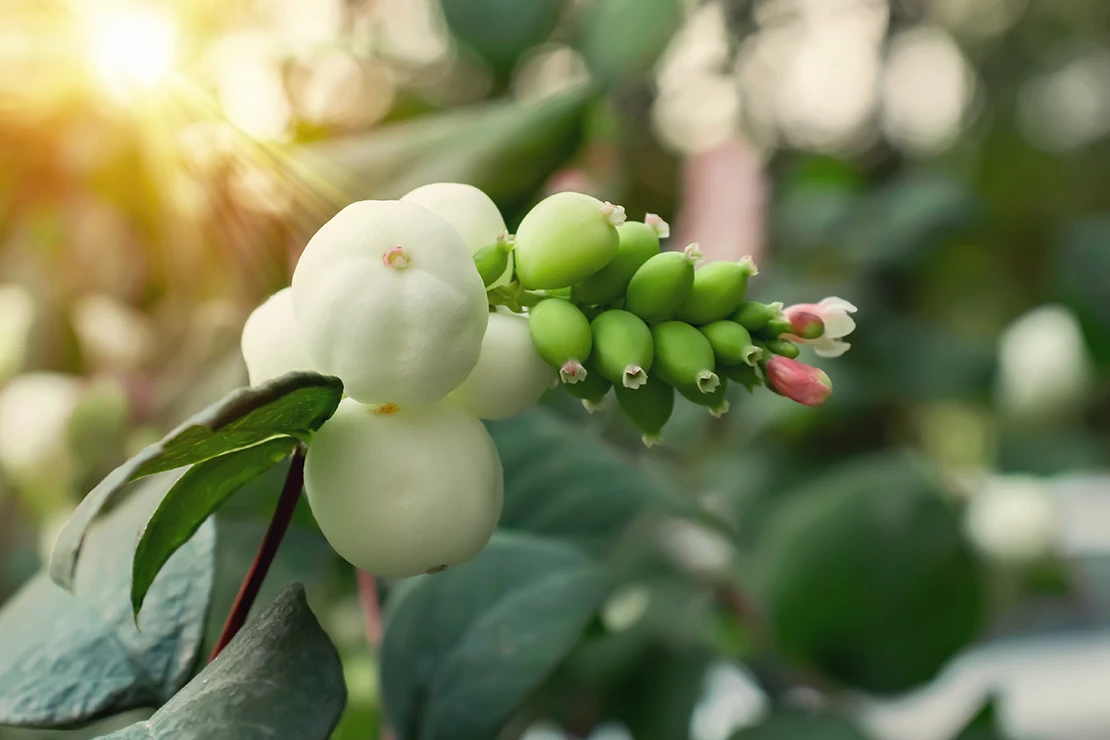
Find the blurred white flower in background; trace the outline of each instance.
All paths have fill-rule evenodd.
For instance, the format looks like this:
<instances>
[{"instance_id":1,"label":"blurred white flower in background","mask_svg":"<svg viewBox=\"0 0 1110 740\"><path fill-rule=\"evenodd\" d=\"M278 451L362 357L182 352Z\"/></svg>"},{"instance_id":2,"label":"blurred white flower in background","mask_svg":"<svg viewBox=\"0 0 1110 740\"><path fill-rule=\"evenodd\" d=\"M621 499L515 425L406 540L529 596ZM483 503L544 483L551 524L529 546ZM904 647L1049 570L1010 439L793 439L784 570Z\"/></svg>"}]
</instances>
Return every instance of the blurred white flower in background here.
<instances>
[{"instance_id":1,"label":"blurred white flower in background","mask_svg":"<svg viewBox=\"0 0 1110 740\"><path fill-rule=\"evenodd\" d=\"M1013 25L1025 11L1029 0L931 0L926 6L930 18L935 22L962 36L986 38L998 35Z\"/></svg>"},{"instance_id":2,"label":"blurred white flower in background","mask_svg":"<svg viewBox=\"0 0 1110 740\"><path fill-rule=\"evenodd\" d=\"M214 48L213 61L217 74L217 92L224 111L229 121L249 136L262 140L281 140L287 136L292 117L292 108L285 89L280 55L266 36L260 33L243 33L226 37Z\"/></svg>"},{"instance_id":3,"label":"blurred white flower in background","mask_svg":"<svg viewBox=\"0 0 1110 740\"><path fill-rule=\"evenodd\" d=\"M1029 140L1040 148L1054 152L1072 150L1089 144L1110 132L1110 51L1102 48L1076 55L1057 69L1026 82L1018 97L1018 121Z\"/></svg>"},{"instance_id":4,"label":"blurred white flower in background","mask_svg":"<svg viewBox=\"0 0 1110 740\"><path fill-rule=\"evenodd\" d=\"M345 129L357 129L375 122L388 113L394 101L394 83L392 71L383 64L362 60L347 52L333 49L302 61L294 90L299 112L310 124Z\"/></svg>"},{"instance_id":5,"label":"blurred white flower in background","mask_svg":"<svg viewBox=\"0 0 1110 740\"><path fill-rule=\"evenodd\" d=\"M149 358L154 347L154 331L147 316L107 295L93 294L82 298L76 302L72 312L72 323L84 359L91 368L108 371L129 371L137 369Z\"/></svg>"},{"instance_id":6,"label":"blurred white flower in background","mask_svg":"<svg viewBox=\"0 0 1110 740\"><path fill-rule=\"evenodd\" d=\"M672 518L661 521L659 533L662 547L680 564L691 571L710 573L719 572L730 564L734 551L733 546L724 536L701 525L681 519Z\"/></svg>"},{"instance_id":7,"label":"blurred white flower in background","mask_svg":"<svg viewBox=\"0 0 1110 740\"><path fill-rule=\"evenodd\" d=\"M21 370L26 359L31 330L35 319L35 309L34 300L29 290L17 285L0 285L0 383L5 382Z\"/></svg>"},{"instance_id":8,"label":"blurred white flower in background","mask_svg":"<svg viewBox=\"0 0 1110 740\"><path fill-rule=\"evenodd\" d=\"M69 492L74 474L75 463L69 443L70 424L81 397L83 382L78 376L44 372L24 374L16 377L0 391L0 468L5 476L17 486L36 494L41 492L45 499L53 500Z\"/></svg>"},{"instance_id":9,"label":"blurred white flower in background","mask_svg":"<svg viewBox=\"0 0 1110 740\"><path fill-rule=\"evenodd\" d=\"M750 675L739 667L730 663L721 662L711 667L704 678L704 692L695 708L691 721L691 740L727 740L736 730L759 723L769 710L769 699Z\"/></svg>"},{"instance_id":10,"label":"blurred white flower in background","mask_svg":"<svg viewBox=\"0 0 1110 740\"><path fill-rule=\"evenodd\" d=\"M1060 517L1058 507L1048 483L1032 476L990 476L970 498L965 516L965 525L972 542L988 557L1000 562L1014 564L1029 563L1053 553L1058 548L1060 535Z\"/></svg>"},{"instance_id":11,"label":"blurred white flower in background","mask_svg":"<svg viewBox=\"0 0 1110 740\"><path fill-rule=\"evenodd\" d=\"M589 83L591 77L583 56L576 50L566 45L548 44L532 49L520 63L513 84L513 90L516 98L524 103L536 102L556 95L574 87Z\"/></svg>"},{"instance_id":12,"label":"blurred white flower in background","mask_svg":"<svg viewBox=\"0 0 1110 740\"><path fill-rule=\"evenodd\" d=\"M1025 420L1043 420L1067 416L1081 409L1085 404L1093 382L1093 369L1078 321L1070 309L1057 305L1046 305L1035 308L1018 318L1002 333L999 342L997 393L1002 410L1013 417Z\"/></svg>"},{"instance_id":13,"label":"blurred white flower in background","mask_svg":"<svg viewBox=\"0 0 1110 740\"><path fill-rule=\"evenodd\" d=\"M647 587L635 584L623 587L611 595L602 606L601 613L601 619L607 630L612 633L616 633L625 631L636 625L647 612L651 604L651 592Z\"/></svg>"}]
</instances>

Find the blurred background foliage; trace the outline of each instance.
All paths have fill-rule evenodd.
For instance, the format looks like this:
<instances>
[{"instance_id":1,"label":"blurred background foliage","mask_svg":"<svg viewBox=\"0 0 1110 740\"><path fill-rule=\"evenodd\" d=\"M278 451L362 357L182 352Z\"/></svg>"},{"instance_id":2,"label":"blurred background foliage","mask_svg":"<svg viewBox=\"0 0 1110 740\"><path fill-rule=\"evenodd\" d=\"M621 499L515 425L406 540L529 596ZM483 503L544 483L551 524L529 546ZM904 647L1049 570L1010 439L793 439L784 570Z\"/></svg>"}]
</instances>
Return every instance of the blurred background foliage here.
<instances>
[{"instance_id":1,"label":"blurred background foliage","mask_svg":"<svg viewBox=\"0 0 1110 740\"><path fill-rule=\"evenodd\" d=\"M0 601L33 574L74 503L110 468L189 413L245 382L237 336L249 309L287 282L298 251L313 231L350 199L396 197L427 181L469 181L495 198L512 226L544 193L575 188L670 220L676 248L696 239L711 258L756 257L755 298L805 302L836 294L860 306L851 353L820 363L834 380L834 396L818 411L734 389L733 412L718 420L685 403L664 431L667 446L647 454L618 414L586 415L569 396L553 395L542 412L492 426L508 475L505 527L567 540L606 564L619 584L563 663L511 717L503 737L668 740L1099 738L1110 736L1102 685L1110 663L1110 6L1102 0L701 0L5 0L0 13ZM376 738L383 725L373 623L366 625L351 572L327 548L305 510L285 543L262 599L294 580L305 582L316 613L342 653L351 699L336 738ZM271 510L283 470L274 470L221 512L214 626L222 620ZM693 502L701 524L662 513ZM4 740L61 734L0 731ZM642 508L643 490L665 505Z\"/></svg>"}]
</instances>

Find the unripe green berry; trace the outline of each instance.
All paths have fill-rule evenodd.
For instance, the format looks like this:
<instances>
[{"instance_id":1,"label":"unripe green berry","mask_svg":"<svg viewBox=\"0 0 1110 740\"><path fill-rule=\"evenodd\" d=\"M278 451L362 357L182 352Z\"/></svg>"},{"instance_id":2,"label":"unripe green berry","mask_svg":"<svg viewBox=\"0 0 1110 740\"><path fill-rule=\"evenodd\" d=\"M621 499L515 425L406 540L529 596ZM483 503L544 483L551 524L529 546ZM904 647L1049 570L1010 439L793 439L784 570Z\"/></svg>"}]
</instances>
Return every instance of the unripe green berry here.
<instances>
[{"instance_id":1,"label":"unripe green berry","mask_svg":"<svg viewBox=\"0 0 1110 740\"><path fill-rule=\"evenodd\" d=\"M614 386L614 392L621 410L630 421L643 432L642 440L646 446L650 447L663 441L660 434L663 427L672 415L674 404L674 388L653 374L642 387L633 389L618 385Z\"/></svg>"},{"instance_id":2,"label":"unripe green berry","mask_svg":"<svg viewBox=\"0 0 1110 740\"><path fill-rule=\"evenodd\" d=\"M742 325L751 332L756 332L766 327L771 320L784 318L782 303L762 304L764 303L746 301L741 303L737 310L732 314L731 319Z\"/></svg>"},{"instance_id":3,"label":"unripe green berry","mask_svg":"<svg viewBox=\"0 0 1110 740\"><path fill-rule=\"evenodd\" d=\"M619 245L617 253L610 262L593 275L575 285L573 289L573 297L576 302L582 304L610 304L620 299L624 294L632 277L645 262L659 253L660 247L658 230L644 223L638 222L627 222L616 227L619 235Z\"/></svg>"},{"instance_id":4,"label":"unripe green berry","mask_svg":"<svg viewBox=\"0 0 1110 740\"><path fill-rule=\"evenodd\" d=\"M514 240L506 234L493 243L482 247L474 254L473 258L477 269L482 278L484 285L488 288L501 279L509 265L509 257L514 245Z\"/></svg>"},{"instance_id":5,"label":"unripe green berry","mask_svg":"<svg viewBox=\"0 0 1110 740\"><path fill-rule=\"evenodd\" d=\"M558 370L563 383L571 384L578 383L586 377L587 372L583 364L589 357L592 349L592 334L589 322L581 311L568 301L557 298L549 298L541 301L529 311L529 327L534 346L543 359Z\"/></svg>"},{"instance_id":6,"label":"unripe green berry","mask_svg":"<svg viewBox=\"0 0 1110 740\"><path fill-rule=\"evenodd\" d=\"M632 276L626 291L624 308L647 322L669 321L689 295L694 283L695 265L702 256L697 244L691 244L682 252L665 252L649 258Z\"/></svg>"},{"instance_id":7,"label":"unripe green berry","mask_svg":"<svg viewBox=\"0 0 1110 740\"><path fill-rule=\"evenodd\" d=\"M713 349L716 359L721 363L728 365L746 364L755 365L762 355L762 350L755 346L748 330L736 322L729 320L720 320L700 327L700 331L705 335Z\"/></svg>"},{"instance_id":8,"label":"unripe green berry","mask_svg":"<svg viewBox=\"0 0 1110 740\"><path fill-rule=\"evenodd\" d=\"M562 192L550 196L536 205L523 219L516 235L517 243L515 253L517 277L521 284L531 289L555 289L571 286L596 273L610 262L619 250L619 236L615 227L624 221L624 209L580 193Z\"/></svg>"},{"instance_id":9,"label":"unripe green berry","mask_svg":"<svg viewBox=\"0 0 1110 740\"><path fill-rule=\"evenodd\" d=\"M791 333L793 327L788 319L782 318L772 318L766 325L755 333L759 337L763 339L773 339L778 337L783 334Z\"/></svg>"},{"instance_id":10,"label":"unripe green berry","mask_svg":"<svg viewBox=\"0 0 1110 740\"><path fill-rule=\"evenodd\" d=\"M643 321L633 314L622 310L609 310L597 316L591 324L593 339L592 359L599 372L615 385L635 389L646 383L653 359L653 341L651 331Z\"/></svg>"},{"instance_id":11,"label":"unripe green berry","mask_svg":"<svg viewBox=\"0 0 1110 740\"><path fill-rule=\"evenodd\" d=\"M708 264L696 271L692 290L677 312L677 316L680 320L696 325L707 324L727 317L738 309L743 300L749 276L757 274L757 270L749 257L737 262L719 261Z\"/></svg>"},{"instance_id":12,"label":"unripe green berry","mask_svg":"<svg viewBox=\"0 0 1110 740\"><path fill-rule=\"evenodd\" d=\"M777 339L770 339L762 342L768 353L779 355L792 359L796 359L800 353L799 347L793 343L784 339L779 338Z\"/></svg>"},{"instance_id":13,"label":"unripe green berry","mask_svg":"<svg viewBox=\"0 0 1110 740\"><path fill-rule=\"evenodd\" d=\"M613 386L611 382L603 376L591 362L585 362L585 372L582 381L572 384L567 384L563 386L572 396L581 399L584 407L588 412L592 413L600 407L605 397Z\"/></svg>"},{"instance_id":14,"label":"unripe green berry","mask_svg":"<svg viewBox=\"0 0 1110 740\"><path fill-rule=\"evenodd\" d=\"M751 393L757 387L763 385L763 381L759 376L755 367L744 364L738 365L719 365L716 369L721 376L739 384L746 388Z\"/></svg>"},{"instance_id":15,"label":"unripe green berry","mask_svg":"<svg viewBox=\"0 0 1110 740\"><path fill-rule=\"evenodd\" d=\"M682 322L668 321L652 327L655 350L654 370L663 380L682 392L703 393L712 393L720 383L719 377L713 372L715 365L714 354L708 339L694 327Z\"/></svg>"},{"instance_id":16,"label":"unripe green berry","mask_svg":"<svg viewBox=\"0 0 1110 740\"><path fill-rule=\"evenodd\" d=\"M681 394L695 404L707 407L714 417L719 418L729 411L730 404L726 397L728 381L726 377L721 377L718 385L710 393L702 393L696 390L680 389Z\"/></svg>"}]
</instances>

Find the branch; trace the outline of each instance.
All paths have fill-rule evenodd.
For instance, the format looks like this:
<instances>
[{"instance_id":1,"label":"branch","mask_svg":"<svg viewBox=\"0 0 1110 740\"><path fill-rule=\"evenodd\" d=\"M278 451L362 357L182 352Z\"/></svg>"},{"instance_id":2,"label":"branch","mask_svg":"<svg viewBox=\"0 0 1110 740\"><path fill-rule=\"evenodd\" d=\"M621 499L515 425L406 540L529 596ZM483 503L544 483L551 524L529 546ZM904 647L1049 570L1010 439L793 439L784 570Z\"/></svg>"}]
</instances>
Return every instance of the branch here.
<instances>
[{"instance_id":1,"label":"branch","mask_svg":"<svg viewBox=\"0 0 1110 740\"><path fill-rule=\"evenodd\" d=\"M303 487L305 455L304 444L298 446L294 455L276 508L254 561L247 573L223 628L221 635L208 660L212 662L235 636L246 620L290 523Z\"/></svg>"}]
</instances>

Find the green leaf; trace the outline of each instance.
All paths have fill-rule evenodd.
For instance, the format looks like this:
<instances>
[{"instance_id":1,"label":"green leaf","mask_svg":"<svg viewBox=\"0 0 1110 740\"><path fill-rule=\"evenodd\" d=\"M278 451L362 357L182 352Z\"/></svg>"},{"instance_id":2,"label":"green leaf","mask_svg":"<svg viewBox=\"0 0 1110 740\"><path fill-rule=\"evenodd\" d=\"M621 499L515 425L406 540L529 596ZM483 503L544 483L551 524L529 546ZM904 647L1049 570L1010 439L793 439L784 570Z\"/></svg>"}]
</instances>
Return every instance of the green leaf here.
<instances>
[{"instance_id":1,"label":"green leaf","mask_svg":"<svg viewBox=\"0 0 1110 740\"><path fill-rule=\"evenodd\" d=\"M342 385L338 379L313 373L302 372L289 374L258 387L236 390L220 401L191 418L157 443L150 446L112 472L86 496L59 534L48 567L49 576L63 588L72 589L75 571L88 528L97 516L129 482L145 476L201 462L235 450L247 448L281 435L305 440L333 414L342 395Z\"/></svg>"},{"instance_id":2,"label":"green leaf","mask_svg":"<svg viewBox=\"0 0 1110 740\"><path fill-rule=\"evenodd\" d=\"M557 25L564 6L563 0L531 0L524 2L517 0L440 0L444 18L451 33L465 46L490 64L499 79L508 78L522 54L548 38Z\"/></svg>"},{"instance_id":3,"label":"green leaf","mask_svg":"<svg viewBox=\"0 0 1110 740\"><path fill-rule=\"evenodd\" d=\"M104 737L113 740L268 740L274 738L296 738L300 740L326 740L334 729L346 704L346 691L339 656L309 608L300 584L288 587L256 617L252 618L222 653L151 718Z\"/></svg>"},{"instance_id":4,"label":"green leaf","mask_svg":"<svg viewBox=\"0 0 1110 740\"><path fill-rule=\"evenodd\" d=\"M995 699L991 698L983 706L969 721L953 740L1001 740L1003 736L998 726L997 711Z\"/></svg>"},{"instance_id":5,"label":"green leaf","mask_svg":"<svg viewBox=\"0 0 1110 740\"><path fill-rule=\"evenodd\" d=\"M570 541L592 553L600 552L613 545L624 529L647 504L673 504L665 491L651 483L628 462L622 460L591 433L545 411L538 409L507 420L486 423L500 452L505 478L505 501L500 526Z\"/></svg>"},{"instance_id":6,"label":"green leaf","mask_svg":"<svg viewBox=\"0 0 1110 740\"><path fill-rule=\"evenodd\" d=\"M867 740L866 736L845 719L826 716L791 714L775 715L765 722L757 726L743 729L731 736L731 740Z\"/></svg>"},{"instance_id":7,"label":"green leaf","mask_svg":"<svg viewBox=\"0 0 1110 740\"><path fill-rule=\"evenodd\" d=\"M136 621L145 596L159 571L166 562L224 502L241 489L244 485L276 465L291 453L298 441L291 437L279 437L255 446L229 453L197 464L190 468L167 493L141 532L132 563L131 603Z\"/></svg>"},{"instance_id":8,"label":"green leaf","mask_svg":"<svg viewBox=\"0 0 1110 740\"><path fill-rule=\"evenodd\" d=\"M509 715L569 653L609 589L604 573L579 550L563 543L517 534L498 533L478 557L466 565L408 582L392 600L381 652L382 684L386 709L400 738L407 740L438 740L492 738Z\"/></svg>"},{"instance_id":9,"label":"green leaf","mask_svg":"<svg viewBox=\"0 0 1110 740\"><path fill-rule=\"evenodd\" d=\"M1054 250L1050 251L1056 275L1057 293L1076 314L1095 360L1103 367L1110 367L1110 286L1106 276L1110 273L1110 216L1104 214L1075 222L1068 227Z\"/></svg>"},{"instance_id":10,"label":"green leaf","mask_svg":"<svg viewBox=\"0 0 1110 740\"><path fill-rule=\"evenodd\" d=\"M166 490L169 480L155 479L144 484L136 496L97 523L88 534L88 558L82 559L71 594L55 585L43 572L34 578L0 611L0 725L65 727L137 707L156 706L169 699L188 677L200 646L213 577L215 534L214 523L206 523L166 564L148 592L146 613L149 623L142 633L137 631L126 603L129 570L135 533Z\"/></svg>"},{"instance_id":11,"label":"green leaf","mask_svg":"<svg viewBox=\"0 0 1110 740\"><path fill-rule=\"evenodd\" d=\"M683 25L683 8L680 0L595 0L586 6L581 31L583 52L590 67L601 79L617 83L634 83L641 80L649 74L677 30Z\"/></svg>"},{"instance_id":12,"label":"green leaf","mask_svg":"<svg viewBox=\"0 0 1110 740\"><path fill-rule=\"evenodd\" d=\"M480 105L377 128L372 133L335 139L305 147L296 154L300 166L322 182L333 184L342 202L367 198L396 198L421 185L436 182L465 182L480 188L505 209L522 206L575 149L580 138L582 115L594 92L579 88L538 104L523 105L515 102L500 102Z\"/></svg>"},{"instance_id":13,"label":"green leaf","mask_svg":"<svg viewBox=\"0 0 1110 740\"><path fill-rule=\"evenodd\" d=\"M858 460L817 479L793 495L771 514L756 548L754 577L781 647L813 663L834 678L873 693L901 692L932 678L942 665L975 637L984 616L984 575L964 538L957 514L944 498L944 488L933 471L908 456L894 455Z\"/></svg>"}]
</instances>

